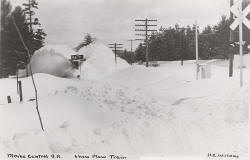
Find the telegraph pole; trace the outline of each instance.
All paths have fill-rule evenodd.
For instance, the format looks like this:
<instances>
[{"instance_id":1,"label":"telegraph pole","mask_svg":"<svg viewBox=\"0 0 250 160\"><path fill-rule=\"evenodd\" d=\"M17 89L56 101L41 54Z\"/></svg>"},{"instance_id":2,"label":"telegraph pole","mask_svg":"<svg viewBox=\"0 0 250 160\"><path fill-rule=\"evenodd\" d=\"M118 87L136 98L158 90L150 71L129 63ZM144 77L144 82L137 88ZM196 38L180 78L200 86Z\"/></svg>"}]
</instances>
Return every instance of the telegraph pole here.
<instances>
[{"instance_id":1,"label":"telegraph pole","mask_svg":"<svg viewBox=\"0 0 250 160\"><path fill-rule=\"evenodd\" d=\"M230 29L235 30L239 25L239 41L240 63L240 84L241 88L243 85L243 44L244 46L243 37L243 22L247 28L250 29L250 21L247 17L247 16L250 12L250 5L248 5L243 11L242 8L242 0L238 0L236 3L231 6L230 10L236 17L236 18L232 24L230 25Z\"/></svg>"},{"instance_id":2,"label":"telegraph pole","mask_svg":"<svg viewBox=\"0 0 250 160\"><path fill-rule=\"evenodd\" d=\"M130 43L131 53L133 50L133 42L137 40L134 39L131 39L127 40L131 42Z\"/></svg>"},{"instance_id":3,"label":"telegraph pole","mask_svg":"<svg viewBox=\"0 0 250 160\"><path fill-rule=\"evenodd\" d=\"M145 18L147 19L138 19L134 21L139 22L144 22L144 24L135 24L136 27L144 27L144 29L135 29L135 31L141 31L145 33L146 34L135 34L138 36L144 36L145 38L144 40L146 44L146 67L148 67L149 59L149 55L148 51L149 53L148 48L149 48L148 43L148 39L150 35L147 33L156 31L158 30L153 30L151 29L150 31L149 27L158 26L155 24L148 24L151 22L155 22L158 20L149 19ZM140 40L142 39L138 39L136 40Z\"/></svg>"},{"instance_id":4,"label":"telegraph pole","mask_svg":"<svg viewBox=\"0 0 250 160\"><path fill-rule=\"evenodd\" d=\"M196 79L198 80L199 67L198 60L199 60L198 55L199 57L198 50L198 25L196 20L195 25L195 38L196 46L195 44L196 48Z\"/></svg>"},{"instance_id":5,"label":"telegraph pole","mask_svg":"<svg viewBox=\"0 0 250 160\"><path fill-rule=\"evenodd\" d=\"M177 28L178 31L181 31L181 38L180 36L181 40L181 43L180 41L181 44L180 43L181 46L181 66L183 66L183 63L185 55L184 55L183 51L183 47L185 43L185 41L184 37L186 34L186 29L188 28L182 27L181 28Z\"/></svg>"},{"instance_id":6,"label":"telegraph pole","mask_svg":"<svg viewBox=\"0 0 250 160\"><path fill-rule=\"evenodd\" d=\"M231 28L230 30L230 37L229 44L230 42L229 51L229 77L232 77L233 75L233 68L234 52L234 48L235 46L233 45L234 41L234 32ZM233 19L233 14L234 13L230 12L230 20L232 23ZM232 7L234 3L234 0L230 0L230 7Z\"/></svg>"},{"instance_id":7,"label":"telegraph pole","mask_svg":"<svg viewBox=\"0 0 250 160\"><path fill-rule=\"evenodd\" d=\"M243 19L242 17L238 20L240 21L239 26L239 36L240 52L240 85L242 88L243 84ZM243 16L242 7L242 0L239 0L239 8L240 16Z\"/></svg>"},{"instance_id":8,"label":"telegraph pole","mask_svg":"<svg viewBox=\"0 0 250 160\"><path fill-rule=\"evenodd\" d=\"M122 49L123 48L122 45L124 44L115 43L111 43L113 44L108 44L109 46L109 48L111 48L115 55L115 65L117 65L117 55L118 51L122 51L118 49Z\"/></svg>"},{"instance_id":9,"label":"telegraph pole","mask_svg":"<svg viewBox=\"0 0 250 160\"><path fill-rule=\"evenodd\" d=\"M130 49L131 55L131 59L132 63L131 64L134 62L134 58L132 57L134 57L133 50L133 42L137 40L134 39L131 39L127 41L130 41L130 45L131 51Z\"/></svg>"}]
</instances>

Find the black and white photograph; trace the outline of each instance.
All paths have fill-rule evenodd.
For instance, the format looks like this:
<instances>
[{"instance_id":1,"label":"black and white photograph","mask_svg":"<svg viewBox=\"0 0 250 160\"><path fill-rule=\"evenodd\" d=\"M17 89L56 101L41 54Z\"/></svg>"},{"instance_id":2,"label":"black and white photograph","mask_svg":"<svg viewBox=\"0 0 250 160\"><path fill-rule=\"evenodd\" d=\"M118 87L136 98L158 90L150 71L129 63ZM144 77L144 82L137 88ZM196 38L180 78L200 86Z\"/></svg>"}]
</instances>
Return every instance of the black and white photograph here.
<instances>
[{"instance_id":1,"label":"black and white photograph","mask_svg":"<svg viewBox=\"0 0 250 160\"><path fill-rule=\"evenodd\" d=\"M0 57L0 160L250 160L249 104L250 98L249 90L250 86L250 0L1 0Z\"/></svg>"}]
</instances>

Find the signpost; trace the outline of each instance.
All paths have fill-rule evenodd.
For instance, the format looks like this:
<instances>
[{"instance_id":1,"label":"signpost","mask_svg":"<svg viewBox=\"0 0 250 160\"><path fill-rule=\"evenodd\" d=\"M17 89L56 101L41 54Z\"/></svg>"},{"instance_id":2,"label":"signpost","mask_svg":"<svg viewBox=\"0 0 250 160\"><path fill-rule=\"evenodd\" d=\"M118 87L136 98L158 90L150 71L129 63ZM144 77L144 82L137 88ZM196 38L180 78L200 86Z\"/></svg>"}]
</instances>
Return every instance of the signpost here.
<instances>
[{"instance_id":1,"label":"signpost","mask_svg":"<svg viewBox=\"0 0 250 160\"><path fill-rule=\"evenodd\" d=\"M244 43L243 42L243 23L249 30L250 28L250 22L247 18L246 16L250 13L250 5L248 5L243 11L242 8L242 0L238 0L231 8L230 10L236 17L235 21L230 25L230 29L235 30L239 25L239 41L240 63L240 86L243 86L243 47Z\"/></svg>"}]
</instances>

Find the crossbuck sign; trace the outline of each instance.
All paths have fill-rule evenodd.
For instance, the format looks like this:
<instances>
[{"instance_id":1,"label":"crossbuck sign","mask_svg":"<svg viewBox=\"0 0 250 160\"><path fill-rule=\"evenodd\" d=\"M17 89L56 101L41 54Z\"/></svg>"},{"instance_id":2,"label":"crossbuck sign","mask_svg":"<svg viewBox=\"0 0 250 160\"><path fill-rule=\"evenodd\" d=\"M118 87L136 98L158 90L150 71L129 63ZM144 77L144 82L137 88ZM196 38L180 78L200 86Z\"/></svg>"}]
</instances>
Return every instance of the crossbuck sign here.
<instances>
[{"instance_id":1,"label":"crossbuck sign","mask_svg":"<svg viewBox=\"0 0 250 160\"><path fill-rule=\"evenodd\" d=\"M234 4L231 8L232 9L230 9L233 14L237 17L234 22L230 25L230 28L233 30L235 30L240 23L241 23L245 24L248 29L250 29L250 22L247 18L246 16L250 13L250 5L248 5L242 12L242 9L240 9L239 5L243 5L241 3L241 1L239 2Z\"/></svg>"},{"instance_id":2,"label":"crossbuck sign","mask_svg":"<svg viewBox=\"0 0 250 160\"><path fill-rule=\"evenodd\" d=\"M230 11L237 17L233 23L230 26L231 29L234 30L239 26L239 43L240 49L239 47L240 57L240 86L243 86L243 44L244 46L243 39L243 23L249 30L250 28L250 22L247 18L248 13L249 15L250 9L250 5L248 5L243 11L242 8L242 0L238 0L237 3L236 3L231 7Z\"/></svg>"}]
</instances>

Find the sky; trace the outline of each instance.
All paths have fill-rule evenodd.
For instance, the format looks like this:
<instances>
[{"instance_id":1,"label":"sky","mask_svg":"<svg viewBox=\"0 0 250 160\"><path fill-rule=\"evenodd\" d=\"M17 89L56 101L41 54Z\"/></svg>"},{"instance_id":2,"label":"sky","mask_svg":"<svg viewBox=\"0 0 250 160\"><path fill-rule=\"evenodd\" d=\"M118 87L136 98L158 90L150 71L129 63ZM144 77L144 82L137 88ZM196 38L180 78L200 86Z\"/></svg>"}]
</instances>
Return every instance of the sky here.
<instances>
[{"instance_id":1,"label":"sky","mask_svg":"<svg viewBox=\"0 0 250 160\"><path fill-rule=\"evenodd\" d=\"M217 24L223 14L228 15L229 13L229 0L36 0L39 4L39 8L36 12L36 15L39 19L47 35L46 40L46 44L64 44L73 47L77 46L83 40L85 35L88 33L104 43L107 44L116 42L124 44L124 48L131 50L130 49L130 44L129 39L142 38L135 35L135 19L145 19L146 17L152 19L157 19L157 27L151 29L159 29L161 26L166 28L175 25L177 22L180 26L193 25L196 20L201 28L209 24L212 25ZM13 6L19 5L29 0L9 0ZM135 42L133 46L133 50L135 49L139 42Z\"/></svg>"}]
</instances>

